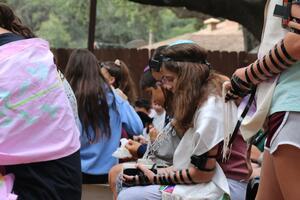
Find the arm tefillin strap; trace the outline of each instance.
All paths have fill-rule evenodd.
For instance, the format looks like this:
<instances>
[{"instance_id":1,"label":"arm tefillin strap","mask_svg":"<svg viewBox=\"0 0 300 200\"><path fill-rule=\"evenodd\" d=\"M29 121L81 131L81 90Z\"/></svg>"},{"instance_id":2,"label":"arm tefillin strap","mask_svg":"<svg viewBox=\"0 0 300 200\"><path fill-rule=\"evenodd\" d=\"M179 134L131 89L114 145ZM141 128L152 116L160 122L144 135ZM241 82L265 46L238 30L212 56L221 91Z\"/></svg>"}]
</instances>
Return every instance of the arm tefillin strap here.
<instances>
[{"instance_id":1,"label":"arm tefillin strap","mask_svg":"<svg viewBox=\"0 0 300 200\"><path fill-rule=\"evenodd\" d=\"M192 155L191 158L191 162L195 167L201 171L203 171L210 172L215 170L215 168L209 168L211 169L206 168L206 164L208 161L208 159L216 159L218 155L208 155L207 151L206 153L203 154L199 156L195 155Z\"/></svg>"},{"instance_id":2,"label":"arm tefillin strap","mask_svg":"<svg viewBox=\"0 0 300 200\"><path fill-rule=\"evenodd\" d=\"M231 99L235 99L238 97L243 97L250 93L255 87L255 85L251 82L247 80L249 79L250 81L249 75L249 71L248 73L246 69L245 72L245 74L247 81L248 82L244 81L234 74L231 79L231 83L232 89L228 92L230 92L230 97Z\"/></svg>"},{"instance_id":3,"label":"arm tefillin strap","mask_svg":"<svg viewBox=\"0 0 300 200\"><path fill-rule=\"evenodd\" d=\"M172 174L162 175L155 175L153 179L153 184L166 185L184 184L188 185L191 184L196 184L192 179L190 173L189 174L189 169L184 169L186 170L181 170L172 172ZM185 174L182 173L186 172L185 173Z\"/></svg>"},{"instance_id":4,"label":"arm tefillin strap","mask_svg":"<svg viewBox=\"0 0 300 200\"><path fill-rule=\"evenodd\" d=\"M133 180L125 182L123 182L123 185L126 187L139 186L137 185L143 186L155 184L158 185L168 185L183 184L187 185L192 184L196 184L193 180L190 174L189 169L187 169L183 170L175 171L166 175L162 175L158 174L154 175L152 183L149 179L145 174L141 174L134 176ZM205 169L202 171L211 171L215 169L213 169ZM214 157L209 157L212 158L216 158Z\"/></svg>"},{"instance_id":5,"label":"arm tefillin strap","mask_svg":"<svg viewBox=\"0 0 300 200\"><path fill-rule=\"evenodd\" d=\"M295 33L300 34L300 30L293 28L289 28L288 25L289 21L293 21L297 23L300 23L300 19L295 17L291 16L291 8L293 4L297 4L300 5L300 0L283 0L283 5L277 5L275 6L274 15L275 16L282 18L282 24L283 28L291 29L291 31Z\"/></svg>"},{"instance_id":6,"label":"arm tefillin strap","mask_svg":"<svg viewBox=\"0 0 300 200\"><path fill-rule=\"evenodd\" d=\"M276 75L285 70L297 61L297 60L292 58L292 56L288 53L284 44L284 40L280 41L280 45L276 44L273 49L271 49L267 55L263 57L263 60L261 64L259 59L253 64L245 70L245 74L246 76L247 82L251 81L252 82L249 77L250 73L254 79L260 82L260 80L265 80L270 78ZM257 73L254 69L255 66L257 70ZM281 51L282 55L278 52ZM263 72L266 71L267 73ZM268 60L269 62L266 61Z\"/></svg>"},{"instance_id":7,"label":"arm tefillin strap","mask_svg":"<svg viewBox=\"0 0 300 200\"><path fill-rule=\"evenodd\" d=\"M257 60L252 64L245 69L245 75L246 81L244 81L235 75L232 76L231 81L232 88L230 91L230 98L233 98L237 96L242 97L246 96L246 95L251 93L256 87L254 82L260 82L269 79L285 70L289 67L293 65L297 60L292 57L288 52L286 48L283 40L274 46L274 48L269 51L269 53L262 58Z\"/></svg>"}]
</instances>

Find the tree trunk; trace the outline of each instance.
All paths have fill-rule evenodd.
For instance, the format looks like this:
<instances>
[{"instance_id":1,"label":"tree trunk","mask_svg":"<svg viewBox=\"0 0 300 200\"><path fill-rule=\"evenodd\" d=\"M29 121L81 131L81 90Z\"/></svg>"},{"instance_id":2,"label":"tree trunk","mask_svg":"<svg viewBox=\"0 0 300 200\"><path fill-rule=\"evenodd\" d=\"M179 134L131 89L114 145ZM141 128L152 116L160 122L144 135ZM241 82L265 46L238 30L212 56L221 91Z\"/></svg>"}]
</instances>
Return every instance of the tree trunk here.
<instances>
[{"instance_id":1,"label":"tree trunk","mask_svg":"<svg viewBox=\"0 0 300 200\"><path fill-rule=\"evenodd\" d=\"M158 6L175 7L184 7L189 10L199 12L216 17L220 17L235 21L239 23L245 27L249 32L251 32L256 39L260 40L263 24L264 6L267 0L128 0L130 1L145 4Z\"/></svg>"}]
</instances>

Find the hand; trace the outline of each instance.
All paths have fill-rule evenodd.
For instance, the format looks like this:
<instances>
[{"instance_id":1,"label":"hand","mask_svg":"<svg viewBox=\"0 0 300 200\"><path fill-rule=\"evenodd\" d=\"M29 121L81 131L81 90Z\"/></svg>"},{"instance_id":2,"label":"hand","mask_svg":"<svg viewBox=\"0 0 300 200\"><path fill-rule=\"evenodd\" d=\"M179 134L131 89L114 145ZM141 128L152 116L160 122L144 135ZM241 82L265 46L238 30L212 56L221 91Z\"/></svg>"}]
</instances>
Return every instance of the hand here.
<instances>
[{"instance_id":1,"label":"hand","mask_svg":"<svg viewBox=\"0 0 300 200\"><path fill-rule=\"evenodd\" d=\"M153 178L154 180L155 173L154 173L143 165L142 164L138 164L135 166L141 170L143 175L139 174L135 175L136 176L132 176L124 174L123 173L122 180L127 186L130 186L141 185L141 183L139 183L139 179L142 175L143 177L143 179L149 184L153 183Z\"/></svg>"},{"instance_id":2,"label":"hand","mask_svg":"<svg viewBox=\"0 0 300 200\"><path fill-rule=\"evenodd\" d=\"M158 132L156 128L153 127L149 129L149 131L150 141L153 142L155 141L159 133Z\"/></svg>"},{"instance_id":3,"label":"hand","mask_svg":"<svg viewBox=\"0 0 300 200\"><path fill-rule=\"evenodd\" d=\"M133 140L128 140L128 142L125 146L125 148L127 148L129 152L133 155L134 158L138 158L138 157L137 153L138 149L141 145L140 143Z\"/></svg>"},{"instance_id":4,"label":"hand","mask_svg":"<svg viewBox=\"0 0 300 200\"><path fill-rule=\"evenodd\" d=\"M170 173L175 171L173 166L169 166L171 167L162 168L158 168L157 170L157 174L159 175L163 175L168 176L168 174L172 174Z\"/></svg>"},{"instance_id":5,"label":"hand","mask_svg":"<svg viewBox=\"0 0 300 200\"><path fill-rule=\"evenodd\" d=\"M246 67L244 68L240 68L236 70L232 76L230 84L229 84L226 86L228 90L227 89L227 93L225 97L225 101L228 101L232 99L236 100L241 97L243 97L250 93L253 88L254 88L254 84L246 81L245 73Z\"/></svg>"},{"instance_id":6,"label":"hand","mask_svg":"<svg viewBox=\"0 0 300 200\"><path fill-rule=\"evenodd\" d=\"M133 140L142 144L147 144L146 138L144 136L140 135L136 136L133 136Z\"/></svg>"}]
</instances>

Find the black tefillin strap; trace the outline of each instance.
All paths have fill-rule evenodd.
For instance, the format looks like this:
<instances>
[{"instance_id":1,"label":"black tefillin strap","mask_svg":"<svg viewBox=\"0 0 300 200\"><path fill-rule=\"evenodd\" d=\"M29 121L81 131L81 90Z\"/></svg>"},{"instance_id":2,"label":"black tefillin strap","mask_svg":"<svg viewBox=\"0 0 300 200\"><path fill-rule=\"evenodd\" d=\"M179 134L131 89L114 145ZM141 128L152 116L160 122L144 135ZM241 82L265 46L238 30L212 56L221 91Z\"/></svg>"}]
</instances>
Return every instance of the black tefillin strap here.
<instances>
[{"instance_id":1,"label":"black tefillin strap","mask_svg":"<svg viewBox=\"0 0 300 200\"><path fill-rule=\"evenodd\" d=\"M248 112L254 100L256 91L256 87L254 87L251 92L250 97L245 108L242 113L235 127L230 139L229 144L228 142L228 147L230 147L237 135L239 131L241 125L244 118Z\"/></svg>"},{"instance_id":2,"label":"black tefillin strap","mask_svg":"<svg viewBox=\"0 0 300 200\"><path fill-rule=\"evenodd\" d=\"M255 87L255 85L250 82L248 82L244 81L237 76L235 75L233 75L231 79L231 81L232 89L230 90L233 95L236 95L240 97L243 97L250 93ZM246 79L250 78L246 76Z\"/></svg>"},{"instance_id":3,"label":"black tefillin strap","mask_svg":"<svg viewBox=\"0 0 300 200\"><path fill-rule=\"evenodd\" d=\"M209 62L205 59L205 60L194 59L178 58L174 58L166 57L162 55L161 55L157 58L159 59L150 59L149 62L149 68L155 71L159 72L162 64L164 62L172 61L173 62L188 62L204 64L211 68L211 66Z\"/></svg>"}]
</instances>

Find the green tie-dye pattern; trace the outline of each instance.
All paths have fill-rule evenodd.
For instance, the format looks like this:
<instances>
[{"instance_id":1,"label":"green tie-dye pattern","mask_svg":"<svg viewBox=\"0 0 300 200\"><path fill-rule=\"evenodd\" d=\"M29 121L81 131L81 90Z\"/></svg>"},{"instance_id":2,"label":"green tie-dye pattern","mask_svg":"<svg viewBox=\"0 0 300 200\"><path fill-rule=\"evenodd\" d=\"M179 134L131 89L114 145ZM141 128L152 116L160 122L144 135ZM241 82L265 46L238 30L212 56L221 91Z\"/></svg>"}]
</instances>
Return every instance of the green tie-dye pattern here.
<instances>
[{"instance_id":1,"label":"green tie-dye pattern","mask_svg":"<svg viewBox=\"0 0 300 200\"><path fill-rule=\"evenodd\" d=\"M28 113L28 112L22 110L21 112L20 110L20 114L23 119L27 122L27 124L31 125L35 123L37 121L37 117L35 118L31 117Z\"/></svg>"},{"instance_id":2,"label":"green tie-dye pattern","mask_svg":"<svg viewBox=\"0 0 300 200\"><path fill-rule=\"evenodd\" d=\"M41 109L43 112L48 113L51 117L53 119L55 118L58 108L53 106L51 106L47 104L46 104L42 106Z\"/></svg>"},{"instance_id":3,"label":"green tie-dye pattern","mask_svg":"<svg viewBox=\"0 0 300 200\"><path fill-rule=\"evenodd\" d=\"M5 110L15 110L19 107L24 105L38 98L43 96L48 93L57 88L61 85L61 81L58 81L48 88L40 91L33 95L18 102L14 104L10 104L9 101L11 95L9 92L5 92L1 91L0 96L0 100L2 97L4 105L1 109L0 114L0 128L1 127L5 127L14 125L12 124L13 120L10 118L8 118L7 113L6 115ZM19 115L21 115L23 119L25 119L28 124L30 125L36 123L37 119L38 118L34 118L30 117L28 113L24 111L19 111ZM52 118L56 117L57 110L58 109L50 106L46 106L44 111L45 112L49 113ZM28 89L29 85L28 85L24 83L19 90L19 94ZM6 119L1 120L2 117L6 117Z\"/></svg>"},{"instance_id":4,"label":"green tie-dye pattern","mask_svg":"<svg viewBox=\"0 0 300 200\"><path fill-rule=\"evenodd\" d=\"M25 93L28 89L30 85L30 81L25 81L21 86L19 92L19 96L18 94L19 97L24 95Z\"/></svg>"},{"instance_id":5,"label":"green tie-dye pattern","mask_svg":"<svg viewBox=\"0 0 300 200\"><path fill-rule=\"evenodd\" d=\"M6 104L6 108L11 109L15 109L28 103L46 94L59 87L61 83L59 82L58 82L54 84L50 87L44 90L42 90L31 96L14 104L9 104L7 101Z\"/></svg>"},{"instance_id":6,"label":"green tie-dye pattern","mask_svg":"<svg viewBox=\"0 0 300 200\"><path fill-rule=\"evenodd\" d=\"M4 121L0 123L0 128L1 126L4 127L8 126L12 123L12 119L11 118L7 118L3 120Z\"/></svg>"}]
</instances>

